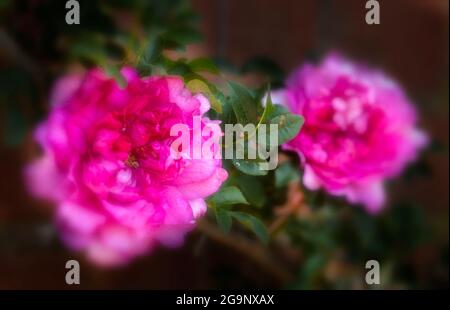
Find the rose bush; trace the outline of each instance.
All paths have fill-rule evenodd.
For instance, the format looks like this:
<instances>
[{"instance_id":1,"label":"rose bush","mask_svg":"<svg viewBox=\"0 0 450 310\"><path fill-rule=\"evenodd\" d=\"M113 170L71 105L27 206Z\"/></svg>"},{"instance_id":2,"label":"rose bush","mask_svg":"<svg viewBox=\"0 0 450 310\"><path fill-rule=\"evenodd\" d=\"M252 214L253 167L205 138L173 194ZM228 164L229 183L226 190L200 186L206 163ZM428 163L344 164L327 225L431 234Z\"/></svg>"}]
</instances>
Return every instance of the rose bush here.
<instances>
[{"instance_id":1,"label":"rose bush","mask_svg":"<svg viewBox=\"0 0 450 310\"><path fill-rule=\"evenodd\" d=\"M355 64L337 54L331 54L318 66L306 64L293 73L287 81L285 88L273 94L274 101L285 105L294 113L302 115L306 120L302 130L297 137L284 145L286 149L296 151L301 158L304 169L303 183L311 190L322 188L331 194L344 196L353 203L361 203L371 212L377 212L382 208L385 198L383 181L400 173L407 163L415 159L419 150L427 144L427 136L416 127L416 111L398 84L382 73L359 64Z\"/></svg>"},{"instance_id":2,"label":"rose bush","mask_svg":"<svg viewBox=\"0 0 450 310\"><path fill-rule=\"evenodd\" d=\"M193 95L185 87L181 77L152 77L140 79L134 70L125 67L121 72L128 84L122 90L115 80L106 76L100 69L92 70L85 75L72 75L58 81L51 97L53 102L48 117L40 124L35 132L35 138L44 150L44 155L26 168L26 175L30 190L37 196L55 201L57 206L56 220L63 239L71 248L85 251L90 259L99 264L106 265L123 264L135 257L147 253L159 242L171 247L182 243L184 235L206 211L205 197L215 192L227 177L227 172L221 168L221 161L216 159L191 159L186 154L174 157L170 150L172 141L176 138L169 135L173 124L184 124L191 128L193 116L202 116L202 126L218 126L216 122L203 116L210 108L208 99L201 94Z\"/></svg>"}]
</instances>

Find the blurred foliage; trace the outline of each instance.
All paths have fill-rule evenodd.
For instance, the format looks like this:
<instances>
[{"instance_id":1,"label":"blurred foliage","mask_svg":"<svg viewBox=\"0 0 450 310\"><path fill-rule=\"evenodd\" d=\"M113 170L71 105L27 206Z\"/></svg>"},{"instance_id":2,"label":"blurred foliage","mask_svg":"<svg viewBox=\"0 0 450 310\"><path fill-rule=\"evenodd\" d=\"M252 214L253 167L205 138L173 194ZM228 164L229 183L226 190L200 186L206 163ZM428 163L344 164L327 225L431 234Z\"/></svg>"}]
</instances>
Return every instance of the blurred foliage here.
<instances>
[{"instance_id":1,"label":"blurred foliage","mask_svg":"<svg viewBox=\"0 0 450 310\"><path fill-rule=\"evenodd\" d=\"M237 74L257 73L267 76L266 80L273 87L281 86L286 75L273 60L259 57L251 59L238 69L223 59L213 61L208 58L188 59L175 57L166 51L182 51L189 44L199 42L202 37L196 26L198 18L186 0L120 0L102 1L80 0L81 25L67 25L64 18L66 13L63 1L39 0L10 1L0 0L0 101L2 141L11 146L18 145L47 108L48 94L52 81L72 66L92 67L101 66L124 87L119 68L125 65L135 66L142 75L159 74L173 74L182 76L192 93L202 93L209 98L213 109L208 113L211 118L221 120L222 124L254 124L258 130L262 124L276 124L280 126L278 145L292 138L299 132L304 121L302 117L290 114L286 109L273 103L268 95L263 105L264 95L269 92L266 84L256 89L251 89L236 83L216 83L224 70ZM261 171L258 165L266 159L244 160L223 160L230 177L222 189L208 200L209 217L215 221L225 235L233 230L251 232L248 237L256 237L270 248L279 238L287 238L289 244L301 253L295 279L285 287L300 289L325 288L364 288L365 262L373 258L381 262L383 273L383 288L405 287L420 288L426 285L442 286L438 274L429 279L420 279L410 256L432 241L441 254L440 263L448 265L448 241L432 240L433 232L421 207L407 202L392 207L380 216L369 215L362 208L347 205L344 201L327 197L322 191L314 192L303 190L308 211L306 215L290 214L278 234L274 234L266 227L279 217L274 209L287 203L289 188L292 184L301 184L298 159L288 152L288 159L281 163L275 171ZM430 170L422 159L406 173L407 178L429 176ZM214 83L207 76L215 76Z\"/></svg>"},{"instance_id":2,"label":"blurred foliage","mask_svg":"<svg viewBox=\"0 0 450 310\"><path fill-rule=\"evenodd\" d=\"M389 277L383 277L381 288L412 288L411 284L417 282L412 271L404 272L403 268L412 264L408 259L416 250L430 241L430 232L426 222L426 218L421 208L405 205L394 206L386 213L377 217L369 215L361 209L355 209L351 206L339 207L324 205L315 212L313 217L306 220L291 220L286 227L294 243L298 244L305 252L306 260L299 270L299 278L289 287L296 288L309 289L323 287L336 287L337 283L327 283L325 265L333 261L337 261L339 276L341 288L362 288L366 286L363 282L365 269L356 270L354 266L363 267L368 260L375 259L380 262L383 271L388 265L392 269L388 271L394 273ZM352 283L353 278L358 279L359 283Z\"/></svg>"}]
</instances>

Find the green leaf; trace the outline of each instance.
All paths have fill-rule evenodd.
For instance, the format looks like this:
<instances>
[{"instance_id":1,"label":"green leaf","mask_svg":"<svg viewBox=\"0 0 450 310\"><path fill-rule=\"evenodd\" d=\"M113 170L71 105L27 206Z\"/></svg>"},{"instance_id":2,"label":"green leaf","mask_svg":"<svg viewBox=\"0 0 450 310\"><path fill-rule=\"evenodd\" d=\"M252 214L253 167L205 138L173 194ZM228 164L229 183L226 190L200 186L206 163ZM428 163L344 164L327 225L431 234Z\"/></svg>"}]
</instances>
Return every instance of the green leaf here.
<instances>
[{"instance_id":1,"label":"green leaf","mask_svg":"<svg viewBox=\"0 0 450 310\"><path fill-rule=\"evenodd\" d=\"M7 9L11 4L11 1L9 0L1 0L0 3L0 9L5 10L3 9Z\"/></svg>"},{"instance_id":2,"label":"green leaf","mask_svg":"<svg viewBox=\"0 0 450 310\"><path fill-rule=\"evenodd\" d=\"M69 56L73 58L78 61L83 61L83 62L87 61L98 65L106 59L108 58L106 48L102 42L97 37L91 36L83 36L81 40L75 41L72 45L69 51Z\"/></svg>"},{"instance_id":3,"label":"green leaf","mask_svg":"<svg viewBox=\"0 0 450 310\"><path fill-rule=\"evenodd\" d=\"M239 92L242 95L241 98L244 98L244 102L249 102L250 106L251 107L255 108L255 111L252 110L252 113L256 113L256 104L254 106L254 100L251 94L245 89L243 87L236 84L230 83L230 87L234 87L234 91L235 97L230 100L231 104L236 116L238 123L243 124L248 124L248 114L245 110L246 104L240 104L239 100L235 98ZM263 175L267 175L268 171L261 169L261 164L266 162L266 160L260 158L252 159L245 159L233 159L231 160L233 164L238 170L250 175L259 176ZM273 111L274 107L271 100L270 91L268 97L267 95L266 105L262 115L256 127L258 129L262 123L264 123L268 115L270 115ZM256 131L254 130L247 135L254 137L255 138ZM246 150L250 144L248 144Z\"/></svg>"},{"instance_id":4,"label":"green leaf","mask_svg":"<svg viewBox=\"0 0 450 310\"><path fill-rule=\"evenodd\" d=\"M212 60L208 58L196 58L198 59L191 60L188 64L192 71L197 72L203 72L201 71L209 72L214 74L218 74L219 72L218 68L216 66Z\"/></svg>"},{"instance_id":5,"label":"green leaf","mask_svg":"<svg viewBox=\"0 0 450 310\"><path fill-rule=\"evenodd\" d=\"M211 106L212 109L219 113L222 113L222 106L220 102L212 92L206 83L198 79L194 79L189 81L186 86L192 93L201 93L207 97L209 99Z\"/></svg>"},{"instance_id":6,"label":"green leaf","mask_svg":"<svg viewBox=\"0 0 450 310\"><path fill-rule=\"evenodd\" d=\"M254 98L248 90L242 86L238 84L230 82L229 85L232 91L230 102L237 119L238 123L245 125L249 123L256 124L258 119L257 110L257 106Z\"/></svg>"},{"instance_id":7,"label":"green leaf","mask_svg":"<svg viewBox=\"0 0 450 310\"><path fill-rule=\"evenodd\" d=\"M165 40L176 43L176 47L183 47L187 45L187 44L196 43L200 42L203 38L200 32L193 28L188 26L187 26L176 29L173 29L168 32Z\"/></svg>"},{"instance_id":8,"label":"green leaf","mask_svg":"<svg viewBox=\"0 0 450 310\"><path fill-rule=\"evenodd\" d=\"M261 134L261 125L266 123L267 119L271 116L274 111L275 107L273 104L271 99L270 88L267 92L267 95L263 113L257 125L258 133ZM265 136L263 140L264 141L258 141L258 143L268 146L272 146L273 147L270 143L270 127L268 132L266 128L266 131L264 132Z\"/></svg>"},{"instance_id":9,"label":"green leaf","mask_svg":"<svg viewBox=\"0 0 450 310\"><path fill-rule=\"evenodd\" d=\"M311 289L315 288L314 285L315 280L319 277L322 270L327 261L327 259L323 252L318 252L310 255L303 264L300 270L298 280L292 285L291 289Z\"/></svg>"},{"instance_id":10,"label":"green leaf","mask_svg":"<svg viewBox=\"0 0 450 310\"><path fill-rule=\"evenodd\" d=\"M265 192L264 187L260 179L260 178L241 173L239 173L236 178L236 182L239 187L246 198L252 206L259 208L263 207L267 199L266 193Z\"/></svg>"},{"instance_id":11,"label":"green leaf","mask_svg":"<svg viewBox=\"0 0 450 310\"><path fill-rule=\"evenodd\" d=\"M159 36L153 36L147 45L146 45L141 57L140 62L144 63L145 64L154 64L160 57L162 53L163 45Z\"/></svg>"},{"instance_id":12,"label":"green leaf","mask_svg":"<svg viewBox=\"0 0 450 310\"><path fill-rule=\"evenodd\" d=\"M223 113L223 108L221 108L225 105L226 99L224 95L218 88L214 87L212 88L210 87L211 90L215 100L217 100L217 108L216 112L221 113ZM212 86L214 86L213 84Z\"/></svg>"},{"instance_id":13,"label":"green leaf","mask_svg":"<svg viewBox=\"0 0 450 310\"><path fill-rule=\"evenodd\" d=\"M178 75L184 77L191 74L192 72L190 68L187 64L182 61L177 61L169 68L168 69L168 73L172 75Z\"/></svg>"},{"instance_id":14,"label":"green leaf","mask_svg":"<svg viewBox=\"0 0 450 310\"><path fill-rule=\"evenodd\" d=\"M242 224L249 229L265 244L267 244L269 240L269 235L265 226L260 220L252 215L246 213L233 211L229 211L230 215L237 220Z\"/></svg>"},{"instance_id":15,"label":"green leaf","mask_svg":"<svg viewBox=\"0 0 450 310\"><path fill-rule=\"evenodd\" d=\"M221 124L222 131L225 131L225 124L235 124L237 120L232 107L231 104L230 100L224 99L222 106L222 113L220 116Z\"/></svg>"},{"instance_id":16,"label":"green leaf","mask_svg":"<svg viewBox=\"0 0 450 310\"><path fill-rule=\"evenodd\" d=\"M278 124L278 144L280 145L294 138L299 132L304 122L304 118L302 116L291 114L282 114L275 117L270 120L270 124Z\"/></svg>"},{"instance_id":17,"label":"green leaf","mask_svg":"<svg viewBox=\"0 0 450 310\"><path fill-rule=\"evenodd\" d=\"M245 198L240 190L235 186L230 186L222 189L211 198L211 202L212 202L217 205L222 205L243 204L248 204L247 200Z\"/></svg>"},{"instance_id":18,"label":"green leaf","mask_svg":"<svg viewBox=\"0 0 450 310\"><path fill-rule=\"evenodd\" d=\"M227 233L230 231L232 223L232 219L230 213L229 215L229 211L223 208L218 207L214 207L215 215L217 223L219 227L223 232Z\"/></svg>"},{"instance_id":19,"label":"green leaf","mask_svg":"<svg viewBox=\"0 0 450 310\"><path fill-rule=\"evenodd\" d=\"M276 123L279 116L284 115L291 115L287 108L284 107L284 106L273 104L269 90L267 94L264 111L260 120L258 124L259 130L261 130L261 124L265 124L266 126L265 139L259 142L271 148L281 144L280 139L280 132L278 132L278 143L276 144L270 139L271 135L271 131L270 125L273 121L274 118ZM280 130L280 127L277 128Z\"/></svg>"},{"instance_id":20,"label":"green leaf","mask_svg":"<svg viewBox=\"0 0 450 310\"><path fill-rule=\"evenodd\" d=\"M286 162L278 167L275 172L275 185L278 189L279 188L286 186L288 183L299 180L300 175L299 174L298 170L294 167L288 162Z\"/></svg>"},{"instance_id":21,"label":"green leaf","mask_svg":"<svg viewBox=\"0 0 450 310\"><path fill-rule=\"evenodd\" d=\"M231 160L234 166L239 170L247 174L256 176L260 176L267 175L268 171L266 170L262 170L260 166L260 164L264 162L264 160L260 159L233 159Z\"/></svg>"}]
</instances>

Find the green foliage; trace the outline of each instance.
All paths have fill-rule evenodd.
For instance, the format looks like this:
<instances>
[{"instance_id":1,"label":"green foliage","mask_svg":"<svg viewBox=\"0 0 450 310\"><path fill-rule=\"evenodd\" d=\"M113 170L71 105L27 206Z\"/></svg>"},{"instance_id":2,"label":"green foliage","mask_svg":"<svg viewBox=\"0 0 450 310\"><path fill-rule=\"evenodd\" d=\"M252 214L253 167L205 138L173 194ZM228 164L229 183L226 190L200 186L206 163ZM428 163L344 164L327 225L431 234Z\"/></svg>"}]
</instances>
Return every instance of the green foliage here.
<instances>
[{"instance_id":1,"label":"green foliage","mask_svg":"<svg viewBox=\"0 0 450 310\"><path fill-rule=\"evenodd\" d=\"M243 173L236 176L236 182L239 187L249 203L253 206L257 208L262 208L267 201L267 197L263 182L262 182L261 178L252 176Z\"/></svg>"},{"instance_id":2,"label":"green foliage","mask_svg":"<svg viewBox=\"0 0 450 310\"><path fill-rule=\"evenodd\" d=\"M291 114L287 110L272 103L270 92L267 93L266 101L261 116L258 116L258 110L261 110L261 101L254 96L251 92L241 85L230 83L231 95L229 98L228 103L232 108L236 122L243 125L250 124L256 125L256 131L249 133L247 138L254 138L258 137L256 147L258 151L259 144L267 150L276 146L270 138L271 133L270 126L266 126L265 137L260 140L259 136L260 126L264 124L268 125L273 124L277 124L279 129L278 136L278 145L287 141L295 137L298 133L303 122L303 118L299 116ZM268 171L261 169L261 164L268 160L258 157L254 159L249 159L248 153L245 153L245 159L232 159L231 161L238 170L246 174L258 176L262 176L267 175ZM248 150L249 145L245 143L245 150ZM226 113L231 114L230 109ZM230 119L229 115L225 116Z\"/></svg>"},{"instance_id":3,"label":"green foliage","mask_svg":"<svg viewBox=\"0 0 450 310\"><path fill-rule=\"evenodd\" d=\"M227 186L223 188L209 199L209 204L213 211L219 228L226 233L231 229L233 217L235 219L256 235L263 243L267 243L269 238L267 231L264 225L257 217L241 211L235 211L231 209L231 205L248 205L248 203L241 191L236 186Z\"/></svg>"},{"instance_id":4,"label":"green foliage","mask_svg":"<svg viewBox=\"0 0 450 310\"><path fill-rule=\"evenodd\" d=\"M219 70L211 59L207 58L198 58L192 60L188 62L188 65L193 72L207 72L215 74L219 74Z\"/></svg>"},{"instance_id":5,"label":"green foliage","mask_svg":"<svg viewBox=\"0 0 450 310\"><path fill-rule=\"evenodd\" d=\"M127 82L120 72L120 68L118 66L110 64L108 64L103 67L107 75L115 79L120 87L122 89L126 87L127 83Z\"/></svg>"},{"instance_id":6,"label":"green foliage","mask_svg":"<svg viewBox=\"0 0 450 310\"><path fill-rule=\"evenodd\" d=\"M257 73L262 74L268 77L268 81L272 86L276 87L280 87L283 85L285 76L283 71L278 64L277 64L272 60L268 58L262 57L256 57L252 58L245 62L241 68L241 74L253 73Z\"/></svg>"},{"instance_id":7,"label":"green foliage","mask_svg":"<svg viewBox=\"0 0 450 310\"><path fill-rule=\"evenodd\" d=\"M278 141L279 145L283 144L287 142L296 136L300 130L301 126L303 125L304 121L303 117L297 115L289 114L282 114L271 119L270 124L278 124Z\"/></svg>"},{"instance_id":8,"label":"green foliage","mask_svg":"<svg viewBox=\"0 0 450 310\"><path fill-rule=\"evenodd\" d=\"M272 103L272 100L269 91L267 97L264 114L265 117L261 119L261 123L267 123L270 130L270 124L277 124L278 136L278 145L284 144L295 137L299 132L304 122L304 118L299 115L295 115L289 112L285 107L278 105Z\"/></svg>"},{"instance_id":9,"label":"green foliage","mask_svg":"<svg viewBox=\"0 0 450 310\"><path fill-rule=\"evenodd\" d=\"M289 289L297 289L302 290L313 289L318 287L316 283L319 281L322 274L323 269L327 261L327 257L323 254L325 253L319 251L314 253L306 258L305 262L299 270L297 277L297 280L289 285Z\"/></svg>"},{"instance_id":10,"label":"green foliage","mask_svg":"<svg viewBox=\"0 0 450 310\"><path fill-rule=\"evenodd\" d=\"M257 103L255 99L249 91L244 87L238 84L234 83L228 83L232 93L229 100L237 119L237 123L244 125L251 123L256 124L258 120L257 107Z\"/></svg>"},{"instance_id":11,"label":"green foliage","mask_svg":"<svg viewBox=\"0 0 450 310\"><path fill-rule=\"evenodd\" d=\"M11 80L12 88L1 87L0 99L9 105L2 108L7 115L2 133L6 136L2 139L12 145L16 145L22 142L24 136L34 123L41 107L46 105L48 100L42 94L48 93L52 76L61 74L51 69L63 70L67 66L73 64L82 64L87 67L100 66L124 88L125 82L120 73L120 68L125 65L136 66L142 74L166 73L166 65L174 71L185 62L168 60L162 53L166 50L183 50L187 44L198 42L201 38L201 34L196 28L198 18L191 8L188 0L126 0L98 1L93 0L80 3L81 24L75 26L66 24L64 17L66 13L65 6L57 1L45 1L35 6L29 1L18 2L4 1L0 3L0 21L7 37L13 41L28 59L15 59L10 63L28 64L20 69L23 76L20 80ZM212 63L205 59L191 61L187 75L194 77L197 71L216 72ZM30 31L16 27L18 20L22 20L26 15L35 31ZM10 45L1 45L0 52L12 57L23 57L14 51L6 50ZM1 79L12 79L6 72L16 69L2 65ZM217 89L208 85L215 96ZM35 96L37 92L41 97Z\"/></svg>"},{"instance_id":12,"label":"green foliage","mask_svg":"<svg viewBox=\"0 0 450 310\"><path fill-rule=\"evenodd\" d=\"M223 188L211 198L211 202L217 205L223 205L244 204L248 204L247 200L245 198L242 193L237 187L233 186L228 186L230 187L225 187Z\"/></svg>"},{"instance_id":13,"label":"green foliage","mask_svg":"<svg viewBox=\"0 0 450 310\"><path fill-rule=\"evenodd\" d=\"M214 208L216 220L219 227L223 232L227 233L230 231L232 224L232 218L229 211L226 209L222 207L216 207Z\"/></svg>"},{"instance_id":14,"label":"green foliage","mask_svg":"<svg viewBox=\"0 0 450 310\"><path fill-rule=\"evenodd\" d=\"M210 86L206 83L201 80L197 79L194 79L189 81L186 85L187 88L193 93L201 93L206 96L209 100L211 105L211 108L218 113L222 113L222 106L221 102L217 99L216 95L211 91Z\"/></svg>"},{"instance_id":15,"label":"green foliage","mask_svg":"<svg viewBox=\"0 0 450 310\"><path fill-rule=\"evenodd\" d=\"M375 259L380 262L386 273L388 267L393 268L389 272L389 276L383 276L386 287L406 276L405 271L399 269L398 265L406 264L404 260L423 244L428 241L429 229L426 224L426 219L421 208L409 205L402 205L394 206L382 215L376 216L370 215L360 208L353 206L334 206L329 203L338 204L338 201L328 200L324 205L315 208L313 216L305 220L291 219L286 226L286 232L297 246L302 249L304 260L300 266L297 277L288 287L298 289L310 289L320 287L326 287L325 270L324 265L333 259L336 253L346 253L344 263L362 267L368 259ZM333 287L348 288L351 283L345 282L339 283L328 283ZM364 274L359 275L363 280Z\"/></svg>"},{"instance_id":16,"label":"green foliage","mask_svg":"<svg viewBox=\"0 0 450 310\"><path fill-rule=\"evenodd\" d=\"M263 176L268 174L268 170L261 170L260 165L265 162L263 159L256 158L258 159L232 159L231 161L236 168L240 171L246 174L256 176Z\"/></svg>"}]
</instances>

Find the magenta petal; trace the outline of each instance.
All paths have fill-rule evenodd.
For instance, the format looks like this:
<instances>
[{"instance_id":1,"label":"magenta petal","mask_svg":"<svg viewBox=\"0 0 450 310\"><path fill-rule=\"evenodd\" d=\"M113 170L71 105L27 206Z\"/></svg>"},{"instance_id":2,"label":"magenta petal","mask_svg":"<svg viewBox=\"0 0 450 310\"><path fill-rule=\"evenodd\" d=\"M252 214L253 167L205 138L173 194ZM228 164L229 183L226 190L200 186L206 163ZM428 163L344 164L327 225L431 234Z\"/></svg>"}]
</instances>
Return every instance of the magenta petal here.
<instances>
[{"instance_id":1,"label":"magenta petal","mask_svg":"<svg viewBox=\"0 0 450 310\"><path fill-rule=\"evenodd\" d=\"M385 201L385 191L382 182L373 181L366 184L359 184L355 186L347 192L347 196L350 201L355 203L359 203L363 204L370 213L375 214L381 211Z\"/></svg>"}]
</instances>

